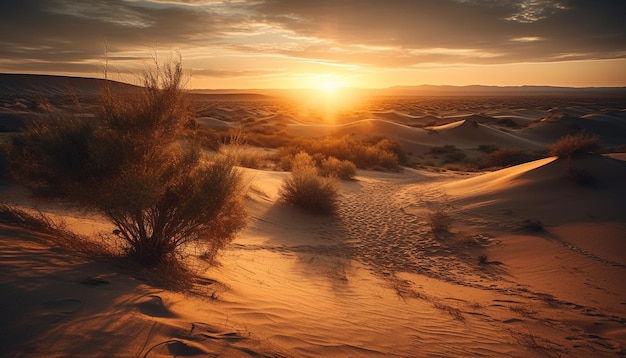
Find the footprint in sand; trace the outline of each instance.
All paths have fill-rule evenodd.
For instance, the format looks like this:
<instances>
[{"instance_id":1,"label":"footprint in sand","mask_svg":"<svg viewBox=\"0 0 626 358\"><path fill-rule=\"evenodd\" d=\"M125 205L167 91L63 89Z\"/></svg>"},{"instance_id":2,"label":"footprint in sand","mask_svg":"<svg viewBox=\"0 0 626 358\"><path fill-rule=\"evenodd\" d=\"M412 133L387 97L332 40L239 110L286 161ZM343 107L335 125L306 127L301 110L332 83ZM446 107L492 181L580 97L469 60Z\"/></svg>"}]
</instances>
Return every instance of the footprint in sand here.
<instances>
[{"instance_id":1,"label":"footprint in sand","mask_svg":"<svg viewBox=\"0 0 626 358\"><path fill-rule=\"evenodd\" d=\"M160 317L169 318L177 316L164 306L161 296L156 295L149 295L147 299L137 304L139 311L144 314L153 317Z\"/></svg>"}]
</instances>

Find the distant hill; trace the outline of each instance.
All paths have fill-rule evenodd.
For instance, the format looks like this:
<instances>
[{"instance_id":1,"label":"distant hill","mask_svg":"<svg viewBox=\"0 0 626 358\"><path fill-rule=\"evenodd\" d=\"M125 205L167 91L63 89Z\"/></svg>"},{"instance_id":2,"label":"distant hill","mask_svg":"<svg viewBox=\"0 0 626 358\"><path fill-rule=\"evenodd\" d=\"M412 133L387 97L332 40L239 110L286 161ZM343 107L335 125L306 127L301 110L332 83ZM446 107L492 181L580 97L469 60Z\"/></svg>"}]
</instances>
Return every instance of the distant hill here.
<instances>
[{"instance_id":1,"label":"distant hill","mask_svg":"<svg viewBox=\"0 0 626 358\"><path fill-rule=\"evenodd\" d=\"M71 94L75 94L81 96L92 96L97 95L105 83L105 80L92 78L45 75L21 74L0 74L0 96L15 95L61 96ZM124 83L113 81L109 81L110 85L117 90L122 90L131 91L136 89L136 86Z\"/></svg>"},{"instance_id":2,"label":"distant hill","mask_svg":"<svg viewBox=\"0 0 626 358\"><path fill-rule=\"evenodd\" d=\"M79 96L93 96L97 95L105 84L105 80L93 78L49 75L25 74L4 74L0 73L0 97L15 96L41 96L45 97L56 96L63 96L71 94L75 94ZM269 99L268 95L242 90L191 90L189 92L194 99L199 99L210 98L211 100L230 101L262 100ZM139 89L135 85L109 80L109 84L113 90L130 92Z\"/></svg>"},{"instance_id":3,"label":"distant hill","mask_svg":"<svg viewBox=\"0 0 626 358\"><path fill-rule=\"evenodd\" d=\"M582 88L547 86L484 86L480 85L462 86L444 86L422 85L420 86L397 86L379 90L379 94L394 96L577 96L626 97L626 87L586 87Z\"/></svg>"},{"instance_id":4,"label":"distant hill","mask_svg":"<svg viewBox=\"0 0 626 358\"><path fill-rule=\"evenodd\" d=\"M400 86L378 89L363 89L355 88L349 89L362 95L387 96L571 96L626 97L626 87L587 87L583 88L544 86L484 86L480 85L464 86L448 86L421 85L417 86ZM49 75L21 74L0 74L0 96L13 95L40 95L47 96L66 95L72 93L79 95L96 95L105 83L103 79ZM295 93L305 93L309 90L297 89L196 89L189 91L196 98L206 97L217 100L263 100L275 96L289 95ZM108 82L117 90L135 91L137 86L121 82L112 81Z\"/></svg>"}]
</instances>

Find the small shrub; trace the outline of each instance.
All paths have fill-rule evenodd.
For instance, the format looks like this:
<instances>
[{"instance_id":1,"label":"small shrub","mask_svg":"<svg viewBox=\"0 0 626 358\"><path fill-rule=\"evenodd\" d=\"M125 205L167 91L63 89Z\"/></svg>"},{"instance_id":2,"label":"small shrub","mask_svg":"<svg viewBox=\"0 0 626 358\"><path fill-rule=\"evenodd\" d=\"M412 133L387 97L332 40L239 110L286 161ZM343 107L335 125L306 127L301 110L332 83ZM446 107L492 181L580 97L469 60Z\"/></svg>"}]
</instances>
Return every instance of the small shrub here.
<instances>
[{"instance_id":1,"label":"small shrub","mask_svg":"<svg viewBox=\"0 0 626 358\"><path fill-rule=\"evenodd\" d=\"M272 128L268 128L268 132L264 132L262 129L258 129L251 131L246 132L246 144L259 147L270 148L276 148L289 146L295 138L284 130L279 130Z\"/></svg>"},{"instance_id":2,"label":"small shrub","mask_svg":"<svg viewBox=\"0 0 626 358\"><path fill-rule=\"evenodd\" d=\"M279 194L282 202L286 204L302 208L310 212L320 214L331 215L336 212L338 203L338 192L333 179L318 176L318 171L311 157L307 154L303 152L296 155L292 163L292 175L284 182Z\"/></svg>"},{"instance_id":3,"label":"small shrub","mask_svg":"<svg viewBox=\"0 0 626 358\"><path fill-rule=\"evenodd\" d=\"M215 151L218 151L224 141L224 137L228 134L224 131L221 132L214 129L204 128L200 128L191 130L187 128L186 138L192 139L200 144L204 148Z\"/></svg>"},{"instance_id":4,"label":"small shrub","mask_svg":"<svg viewBox=\"0 0 626 358\"><path fill-rule=\"evenodd\" d=\"M521 222L521 227L522 229L534 232L540 232L544 231L544 227L542 222L539 220L531 219L527 219Z\"/></svg>"},{"instance_id":5,"label":"small shrub","mask_svg":"<svg viewBox=\"0 0 626 358\"><path fill-rule=\"evenodd\" d=\"M443 210L437 210L439 211L432 212L429 216L429 222L432 232L437 236L439 236L448 233L450 229L452 221L451 216Z\"/></svg>"},{"instance_id":6,"label":"small shrub","mask_svg":"<svg viewBox=\"0 0 626 358\"><path fill-rule=\"evenodd\" d=\"M560 158L569 158L595 152L599 149L599 140L597 136L590 136L584 133L580 133L576 135L568 135L559 139L557 142L547 147L549 155L556 156Z\"/></svg>"},{"instance_id":7,"label":"small shrub","mask_svg":"<svg viewBox=\"0 0 626 358\"><path fill-rule=\"evenodd\" d=\"M467 157L465 153L460 149L454 145L446 145L438 147L434 147L430 149L430 153L436 155L442 155L445 163L454 163L462 161Z\"/></svg>"},{"instance_id":8,"label":"small shrub","mask_svg":"<svg viewBox=\"0 0 626 358\"><path fill-rule=\"evenodd\" d=\"M328 157L330 158L323 159L319 169L320 175L327 177L336 177L344 180L348 180L352 179L356 174L356 166L351 162L346 160L340 161L339 159L332 157Z\"/></svg>"},{"instance_id":9,"label":"small shrub","mask_svg":"<svg viewBox=\"0 0 626 358\"><path fill-rule=\"evenodd\" d=\"M321 162L321 159L331 157L352 162L357 167L363 169L387 171L396 171L400 170L400 164L398 156L396 152L399 146L386 139L377 141L372 145L372 140L368 139L360 141L348 135L343 137L305 138L300 138L292 140L287 146L278 148L277 155L279 161L284 170L289 170L291 158L299 152L304 152L316 158Z\"/></svg>"},{"instance_id":10,"label":"small shrub","mask_svg":"<svg viewBox=\"0 0 626 358\"><path fill-rule=\"evenodd\" d=\"M262 168L266 162L268 157L266 154L255 152L244 152L236 154L236 165L247 168L258 169Z\"/></svg>"},{"instance_id":11,"label":"small shrub","mask_svg":"<svg viewBox=\"0 0 626 358\"><path fill-rule=\"evenodd\" d=\"M489 264L488 256L485 254L478 256L478 263L481 265L485 265Z\"/></svg>"},{"instance_id":12,"label":"small shrub","mask_svg":"<svg viewBox=\"0 0 626 358\"><path fill-rule=\"evenodd\" d=\"M392 153L375 146L373 147L362 147L355 155L355 159L356 163L359 163L359 167L366 169L383 171L388 170L395 171L399 171L399 165L397 157Z\"/></svg>"},{"instance_id":13,"label":"small shrub","mask_svg":"<svg viewBox=\"0 0 626 358\"><path fill-rule=\"evenodd\" d=\"M397 159L397 163L404 165L407 163L407 154L402 146L397 142L391 140L385 137L379 136L367 138L362 142L366 145L373 145L387 152L393 153Z\"/></svg>"},{"instance_id":14,"label":"small shrub","mask_svg":"<svg viewBox=\"0 0 626 358\"><path fill-rule=\"evenodd\" d=\"M479 164L479 168L504 167L511 166L521 164L530 161L535 157L518 149L497 149L488 154Z\"/></svg>"}]
</instances>

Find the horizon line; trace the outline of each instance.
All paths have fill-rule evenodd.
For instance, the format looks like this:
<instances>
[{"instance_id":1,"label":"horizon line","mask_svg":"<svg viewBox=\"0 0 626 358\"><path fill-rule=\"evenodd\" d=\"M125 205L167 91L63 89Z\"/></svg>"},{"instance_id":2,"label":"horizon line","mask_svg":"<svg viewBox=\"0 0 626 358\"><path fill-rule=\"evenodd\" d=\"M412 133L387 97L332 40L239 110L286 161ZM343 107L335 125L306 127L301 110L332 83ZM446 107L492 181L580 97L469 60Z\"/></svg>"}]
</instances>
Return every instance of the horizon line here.
<instances>
[{"instance_id":1,"label":"horizon line","mask_svg":"<svg viewBox=\"0 0 626 358\"><path fill-rule=\"evenodd\" d=\"M446 88L455 89L469 89L478 87L486 89L514 89L535 88L571 90L581 90L608 89L606 90L626 89L626 84L618 86L595 85L591 86L570 86L554 84L496 84L470 84L466 85L452 84L441 84L424 83L420 84L399 84L383 87L340 86L338 89L345 90L380 91L389 90L418 90L424 87L429 87L437 89L442 89ZM310 91L319 91L319 88L311 87L254 87L236 88L232 87L228 88L210 88L196 87L185 89L188 91ZM0 72L0 75L33 76L51 77L109 81L135 86L140 86L126 81L79 75L40 73L6 72Z\"/></svg>"}]
</instances>

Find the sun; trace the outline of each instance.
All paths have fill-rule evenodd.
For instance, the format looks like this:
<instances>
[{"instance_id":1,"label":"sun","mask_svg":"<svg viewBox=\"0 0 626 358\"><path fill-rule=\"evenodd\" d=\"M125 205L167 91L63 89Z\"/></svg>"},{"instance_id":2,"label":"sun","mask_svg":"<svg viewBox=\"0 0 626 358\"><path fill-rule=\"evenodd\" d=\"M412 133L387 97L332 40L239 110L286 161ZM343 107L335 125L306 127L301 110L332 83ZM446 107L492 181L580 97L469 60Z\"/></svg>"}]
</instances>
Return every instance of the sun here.
<instances>
[{"instance_id":1,"label":"sun","mask_svg":"<svg viewBox=\"0 0 626 358\"><path fill-rule=\"evenodd\" d=\"M313 89L318 90L328 95L333 95L340 91L341 88L345 86L345 80L337 75L333 74L319 74L310 77L308 83L308 87Z\"/></svg>"},{"instance_id":2,"label":"sun","mask_svg":"<svg viewBox=\"0 0 626 358\"><path fill-rule=\"evenodd\" d=\"M321 83L321 88L325 93L330 94L334 94L339 90L341 86L339 82L336 80L331 78L326 80Z\"/></svg>"},{"instance_id":3,"label":"sun","mask_svg":"<svg viewBox=\"0 0 626 358\"><path fill-rule=\"evenodd\" d=\"M337 123L345 113L358 105L361 101L359 94L352 86L350 77L335 73L311 73L300 77L301 86L299 91L294 92L294 97L298 102L302 111L310 120L320 119L326 123Z\"/></svg>"}]
</instances>

